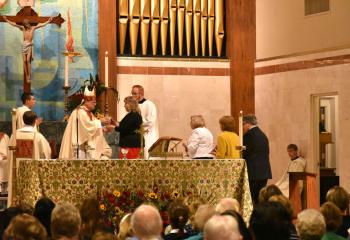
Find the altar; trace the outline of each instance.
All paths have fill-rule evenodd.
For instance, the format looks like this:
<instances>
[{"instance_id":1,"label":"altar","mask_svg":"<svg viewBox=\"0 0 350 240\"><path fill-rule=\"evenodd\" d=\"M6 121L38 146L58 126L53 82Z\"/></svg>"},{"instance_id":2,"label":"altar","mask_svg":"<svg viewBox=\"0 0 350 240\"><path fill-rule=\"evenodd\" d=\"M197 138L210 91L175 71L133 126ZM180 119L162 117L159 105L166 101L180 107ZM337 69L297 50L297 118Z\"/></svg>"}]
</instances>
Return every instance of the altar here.
<instances>
[{"instance_id":1,"label":"altar","mask_svg":"<svg viewBox=\"0 0 350 240\"><path fill-rule=\"evenodd\" d=\"M19 162L17 184L17 197L24 203L33 206L38 199L43 196L49 197L55 202L67 201L79 206L85 198L97 196L99 192L105 190L116 191L140 189L145 192L153 192L155 188L161 191L176 191L182 195L192 193L211 203L215 203L223 197L232 197L237 199L240 204L243 218L247 223L253 208L250 192L246 165L244 160L240 159L224 160L23 160Z\"/></svg>"}]
</instances>

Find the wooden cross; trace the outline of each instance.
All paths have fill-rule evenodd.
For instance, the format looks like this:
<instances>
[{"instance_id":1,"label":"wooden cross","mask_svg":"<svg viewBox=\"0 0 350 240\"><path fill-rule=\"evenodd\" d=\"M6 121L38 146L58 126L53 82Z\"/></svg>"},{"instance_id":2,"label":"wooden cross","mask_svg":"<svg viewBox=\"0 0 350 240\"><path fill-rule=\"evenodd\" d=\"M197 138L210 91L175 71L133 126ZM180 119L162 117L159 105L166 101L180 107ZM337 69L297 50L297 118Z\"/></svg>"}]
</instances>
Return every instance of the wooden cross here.
<instances>
[{"instance_id":1,"label":"wooden cross","mask_svg":"<svg viewBox=\"0 0 350 240\"><path fill-rule=\"evenodd\" d=\"M22 26L24 25L24 21L25 19L29 20L31 26L35 26L41 23L45 23L46 22L51 18L49 17L38 16L38 15L30 6L26 6L21 9L16 15L17 16L6 16L6 18L10 21ZM26 92L31 92L31 83L28 78L27 80L27 76L24 72L23 91ZM58 16L53 17L51 22L49 23L51 24L55 24L59 27L61 27L61 24L65 21L61 16L61 14L56 15ZM0 15L0 22L6 22L2 15L1 17Z\"/></svg>"}]
</instances>

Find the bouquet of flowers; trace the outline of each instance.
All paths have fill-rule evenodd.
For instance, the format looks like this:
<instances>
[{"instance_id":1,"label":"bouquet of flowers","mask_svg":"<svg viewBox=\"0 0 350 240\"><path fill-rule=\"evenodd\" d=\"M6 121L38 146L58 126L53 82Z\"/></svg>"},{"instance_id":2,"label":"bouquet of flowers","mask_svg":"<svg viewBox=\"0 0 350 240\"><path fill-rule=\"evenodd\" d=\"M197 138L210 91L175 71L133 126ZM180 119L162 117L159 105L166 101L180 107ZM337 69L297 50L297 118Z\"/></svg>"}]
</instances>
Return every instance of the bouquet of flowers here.
<instances>
[{"instance_id":1,"label":"bouquet of flowers","mask_svg":"<svg viewBox=\"0 0 350 240\"><path fill-rule=\"evenodd\" d=\"M146 192L139 190L121 190L123 191L115 190L107 190L101 191L98 196L100 209L105 222L106 226L117 229L120 221L123 216L128 213L132 213L135 209L143 203L148 203L152 204L157 207L160 212L164 225L168 225L168 218L167 209L170 203L181 196L179 192L175 191L169 192L160 192L157 188L152 191Z\"/></svg>"}]
</instances>

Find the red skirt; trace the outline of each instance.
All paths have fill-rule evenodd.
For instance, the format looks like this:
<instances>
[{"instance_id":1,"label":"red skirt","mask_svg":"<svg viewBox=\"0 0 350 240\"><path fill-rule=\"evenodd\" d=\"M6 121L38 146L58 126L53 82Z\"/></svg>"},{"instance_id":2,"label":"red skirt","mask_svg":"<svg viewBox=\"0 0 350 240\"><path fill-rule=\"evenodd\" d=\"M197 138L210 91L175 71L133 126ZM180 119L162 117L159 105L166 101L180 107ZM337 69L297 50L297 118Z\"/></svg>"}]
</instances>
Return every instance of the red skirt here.
<instances>
[{"instance_id":1,"label":"red skirt","mask_svg":"<svg viewBox=\"0 0 350 240\"><path fill-rule=\"evenodd\" d=\"M125 159L123 158L130 159L136 159L140 158L140 156L141 148L134 148L122 147L121 149L120 147L119 158L120 159ZM125 156L123 156L122 149L126 149L128 150L126 154L124 152Z\"/></svg>"}]
</instances>

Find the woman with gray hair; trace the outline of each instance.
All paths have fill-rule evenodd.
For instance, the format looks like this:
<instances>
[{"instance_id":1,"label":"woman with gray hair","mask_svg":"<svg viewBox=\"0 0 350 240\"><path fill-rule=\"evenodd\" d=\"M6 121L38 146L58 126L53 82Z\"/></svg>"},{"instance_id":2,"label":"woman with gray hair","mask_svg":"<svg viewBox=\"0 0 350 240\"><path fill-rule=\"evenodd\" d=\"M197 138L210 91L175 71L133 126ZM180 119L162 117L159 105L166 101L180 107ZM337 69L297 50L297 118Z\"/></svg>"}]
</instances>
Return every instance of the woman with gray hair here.
<instances>
[{"instance_id":1,"label":"woman with gray hair","mask_svg":"<svg viewBox=\"0 0 350 240\"><path fill-rule=\"evenodd\" d=\"M306 209L299 213L297 217L296 227L300 240L320 240L325 232L326 230L326 226L324 218L322 214L318 211L314 209Z\"/></svg>"},{"instance_id":2,"label":"woman with gray hair","mask_svg":"<svg viewBox=\"0 0 350 240\"><path fill-rule=\"evenodd\" d=\"M194 115L192 116L191 117L190 124L192 131L192 132L187 142L188 143L183 143L185 150L190 158L195 159L213 159L214 155L212 154L213 148L213 136L211 132L205 127L205 123L204 119L202 115Z\"/></svg>"}]
</instances>

